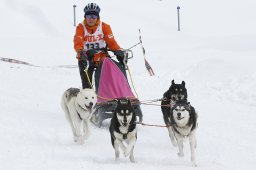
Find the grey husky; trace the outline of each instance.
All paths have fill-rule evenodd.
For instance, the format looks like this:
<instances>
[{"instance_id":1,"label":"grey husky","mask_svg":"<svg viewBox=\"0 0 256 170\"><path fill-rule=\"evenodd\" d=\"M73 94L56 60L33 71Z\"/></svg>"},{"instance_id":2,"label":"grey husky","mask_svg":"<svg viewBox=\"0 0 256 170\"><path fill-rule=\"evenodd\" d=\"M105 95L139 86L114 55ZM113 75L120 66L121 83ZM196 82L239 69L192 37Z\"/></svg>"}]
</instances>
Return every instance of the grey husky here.
<instances>
[{"instance_id":1,"label":"grey husky","mask_svg":"<svg viewBox=\"0 0 256 170\"><path fill-rule=\"evenodd\" d=\"M61 100L61 105L63 110L64 110L66 118L71 127L73 134L74 141L83 144L85 139L89 136L90 132L89 128L89 124L91 116L91 114L93 111L94 105L95 107L97 97L93 89L88 89L68 88L64 93Z\"/></svg>"}]
</instances>

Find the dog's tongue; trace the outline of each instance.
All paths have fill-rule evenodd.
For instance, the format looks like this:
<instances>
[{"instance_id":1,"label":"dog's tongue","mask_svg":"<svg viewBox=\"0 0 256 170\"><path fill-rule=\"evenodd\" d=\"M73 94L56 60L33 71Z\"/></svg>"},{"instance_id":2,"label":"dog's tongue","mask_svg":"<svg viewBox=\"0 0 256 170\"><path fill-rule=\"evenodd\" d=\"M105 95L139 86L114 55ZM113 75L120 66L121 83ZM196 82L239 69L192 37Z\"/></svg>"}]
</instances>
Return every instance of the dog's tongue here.
<instances>
[{"instance_id":1,"label":"dog's tongue","mask_svg":"<svg viewBox=\"0 0 256 170\"><path fill-rule=\"evenodd\" d=\"M89 110L93 109L92 108L92 107L85 105L85 107Z\"/></svg>"}]
</instances>

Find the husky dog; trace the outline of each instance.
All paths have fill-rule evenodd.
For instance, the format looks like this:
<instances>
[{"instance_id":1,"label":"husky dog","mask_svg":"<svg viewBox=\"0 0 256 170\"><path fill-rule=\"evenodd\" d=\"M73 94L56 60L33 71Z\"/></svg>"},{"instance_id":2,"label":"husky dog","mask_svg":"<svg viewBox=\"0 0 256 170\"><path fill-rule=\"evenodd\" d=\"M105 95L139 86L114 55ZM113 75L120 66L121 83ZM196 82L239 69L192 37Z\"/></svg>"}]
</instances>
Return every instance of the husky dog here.
<instances>
[{"instance_id":1,"label":"husky dog","mask_svg":"<svg viewBox=\"0 0 256 170\"><path fill-rule=\"evenodd\" d=\"M170 116L171 108L175 105L177 101L187 101L187 90L185 86L185 82L183 80L181 84L175 84L174 80L172 80L172 83L168 90L163 94L163 99L161 103L161 108L163 115L164 121L166 125L168 128L169 136L173 145L173 146L177 146L176 142L174 138L171 126Z\"/></svg>"},{"instance_id":2,"label":"husky dog","mask_svg":"<svg viewBox=\"0 0 256 170\"><path fill-rule=\"evenodd\" d=\"M170 120L171 118L173 132L177 142L179 151L178 156L182 157L184 156L183 149L183 141L185 137L188 137L189 139L191 155L191 159L193 166L198 166L196 165L195 150L197 144L196 139L197 118L198 116L194 108L188 102L184 101L179 101L172 107L171 111Z\"/></svg>"},{"instance_id":3,"label":"husky dog","mask_svg":"<svg viewBox=\"0 0 256 170\"><path fill-rule=\"evenodd\" d=\"M115 110L114 109L113 117L112 117L109 129L110 132L112 145L115 150L115 159L118 160L119 158L119 146L121 149L124 153L125 157L129 156L129 158L131 162L135 162L133 154L134 145L137 139L136 120L136 114L131 104L131 101L127 99L119 99L117 102L117 106Z\"/></svg>"},{"instance_id":4,"label":"husky dog","mask_svg":"<svg viewBox=\"0 0 256 170\"><path fill-rule=\"evenodd\" d=\"M74 141L83 144L85 139L89 136L90 131L89 130L89 120L91 116L91 114L96 103L96 95L93 89L87 89L69 88L69 89L65 91L62 97L61 104L62 107L65 113L65 115L72 129ZM81 128L83 129L83 133L81 132Z\"/></svg>"}]
</instances>

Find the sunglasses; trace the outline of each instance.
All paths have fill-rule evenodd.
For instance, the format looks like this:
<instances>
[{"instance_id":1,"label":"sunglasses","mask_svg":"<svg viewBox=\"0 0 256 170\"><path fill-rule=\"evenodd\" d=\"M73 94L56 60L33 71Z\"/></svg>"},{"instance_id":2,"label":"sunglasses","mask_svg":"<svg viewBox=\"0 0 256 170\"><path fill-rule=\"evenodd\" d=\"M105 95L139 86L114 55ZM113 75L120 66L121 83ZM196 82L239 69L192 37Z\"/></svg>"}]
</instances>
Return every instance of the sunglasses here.
<instances>
[{"instance_id":1,"label":"sunglasses","mask_svg":"<svg viewBox=\"0 0 256 170\"><path fill-rule=\"evenodd\" d=\"M97 19L99 17L96 15L86 15L86 19Z\"/></svg>"}]
</instances>

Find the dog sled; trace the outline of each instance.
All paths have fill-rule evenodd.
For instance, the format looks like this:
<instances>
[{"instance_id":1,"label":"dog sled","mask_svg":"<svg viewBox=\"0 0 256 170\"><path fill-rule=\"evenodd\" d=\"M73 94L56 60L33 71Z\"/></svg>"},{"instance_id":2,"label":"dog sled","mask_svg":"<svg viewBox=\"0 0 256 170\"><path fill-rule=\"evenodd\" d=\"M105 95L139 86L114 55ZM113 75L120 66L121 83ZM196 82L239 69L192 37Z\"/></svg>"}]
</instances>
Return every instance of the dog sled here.
<instances>
[{"instance_id":1,"label":"dog sled","mask_svg":"<svg viewBox=\"0 0 256 170\"><path fill-rule=\"evenodd\" d=\"M140 102L135 96L132 91L128 81L126 72L128 59L133 58L133 54L131 50L125 50L125 56L123 60L123 65L109 57L109 56L104 59L97 67L94 74L95 89L97 96L97 103L95 107L94 113L92 115L91 122L100 128L103 124L103 121L107 119L112 118L113 113L117 105L117 99L127 99L131 101L134 110L140 122L142 122L143 116L140 106ZM99 51L103 51L107 54L111 50L103 49L99 49Z\"/></svg>"}]
</instances>

